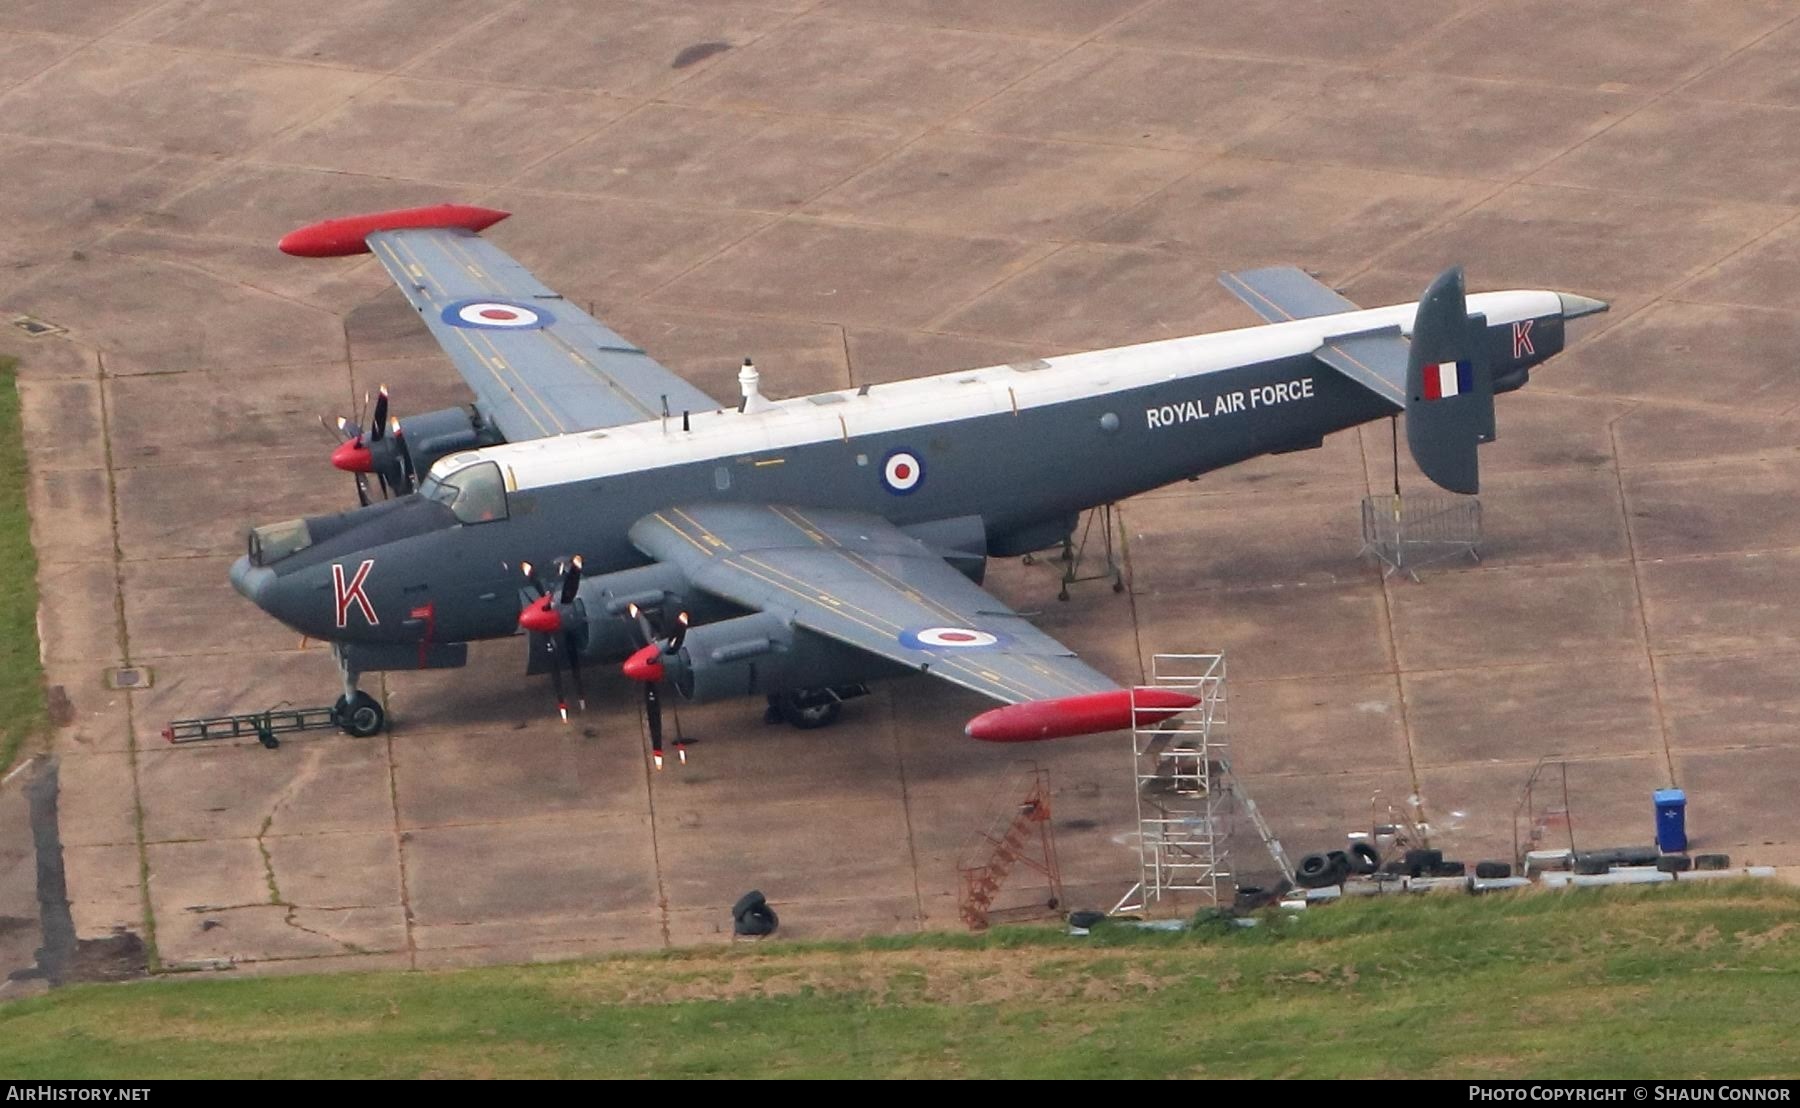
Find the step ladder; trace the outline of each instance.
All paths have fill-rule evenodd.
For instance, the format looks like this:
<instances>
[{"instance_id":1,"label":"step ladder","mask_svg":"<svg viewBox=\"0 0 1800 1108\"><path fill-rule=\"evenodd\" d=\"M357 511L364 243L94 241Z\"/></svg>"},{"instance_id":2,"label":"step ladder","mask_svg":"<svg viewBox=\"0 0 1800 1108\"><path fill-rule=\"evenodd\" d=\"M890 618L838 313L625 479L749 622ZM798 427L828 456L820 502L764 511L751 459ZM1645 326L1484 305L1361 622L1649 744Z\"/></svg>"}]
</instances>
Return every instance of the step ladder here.
<instances>
[{"instance_id":1,"label":"step ladder","mask_svg":"<svg viewBox=\"0 0 1800 1108\"><path fill-rule=\"evenodd\" d=\"M1054 842L1048 771L1034 766L1003 788L988 825L971 839L961 853L959 915L971 931L985 930L989 925L994 901L1016 865L1022 864L1047 879L1049 894L1044 906L1054 911L1061 903L1062 889Z\"/></svg>"},{"instance_id":2,"label":"step ladder","mask_svg":"<svg viewBox=\"0 0 1800 1108\"><path fill-rule=\"evenodd\" d=\"M1221 762L1227 786L1242 811L1248 816L1263 845L1287 882L1291 885L1295 882L1295 871L1284 849L1258 808L1233 771L1229 761L1222 758Z\"/></svg>"}]
</instances>

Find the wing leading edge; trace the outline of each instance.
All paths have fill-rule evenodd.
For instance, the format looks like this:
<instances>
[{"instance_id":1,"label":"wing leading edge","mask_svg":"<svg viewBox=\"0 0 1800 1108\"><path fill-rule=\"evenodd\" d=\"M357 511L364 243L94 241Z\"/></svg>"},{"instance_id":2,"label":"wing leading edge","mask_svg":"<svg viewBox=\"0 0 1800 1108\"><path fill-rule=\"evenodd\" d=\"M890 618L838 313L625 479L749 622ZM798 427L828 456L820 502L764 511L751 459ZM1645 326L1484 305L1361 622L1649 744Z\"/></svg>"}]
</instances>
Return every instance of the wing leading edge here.
<instances>
[{"instance_id":1,"label":"wing leading edge","mask_svg":"<svg viewBox=\"0 0 1800 1108\"><path fill-rule=\"evenodd\" d=\"M718 409L720 403L653 360L646 353L543 284L520 263L475 233L506 217L503 212L452 204L331 220L298 230L282 240L281 249L304 257L373 252L475 393L480 411L510 442L590 430L656 418L664 413Z\"/></svg>"}]
</instances>

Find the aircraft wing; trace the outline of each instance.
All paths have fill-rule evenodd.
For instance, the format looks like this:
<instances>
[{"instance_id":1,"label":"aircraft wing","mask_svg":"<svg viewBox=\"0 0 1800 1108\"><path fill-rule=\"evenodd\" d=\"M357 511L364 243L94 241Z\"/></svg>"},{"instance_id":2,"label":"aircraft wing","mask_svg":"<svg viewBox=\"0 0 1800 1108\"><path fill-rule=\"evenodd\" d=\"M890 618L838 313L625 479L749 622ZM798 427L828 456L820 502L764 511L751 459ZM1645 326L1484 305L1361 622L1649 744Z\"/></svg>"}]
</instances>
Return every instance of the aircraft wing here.
<instances>
[{"instance_id":1,"label":"aircraft wing","mask_svg":"<svg viewBox=\"0 0 1800 1108\"><path fill-rule=\"evenodd\" d=\"M1282 266L1222 274L1219 281L1267 322L1278 323L1299 319L1357 311L1359 307L1296 267Z\"/></svg>"},{"instance_id":2,"label":"aircraft wing","mask_svg":"<svg viewBox=\"0 0 1800 1108\"><path fill-rule=\"evenodd\" d=\"M679 567L694 586L748 608L777 613L799 627L1012 705L1115 692L1119 684L1078 660L1072 652L986 592L920 542L881 518L861 513L748 504L708 504L667 509L641 519L630 530L631 541L646 555Z\"/></svg>"},{"instance_id":3,"label":"aircraft wing","mask_svg":"<svg viewBox=\"0 0 1800 1108\"><path fill-rule=\"evenodd\" d=\"M650 358L646 353L537 280L517 261L467 228L439 226L376 230L366 235L366 243L416 309L476 395L478 408L510 442L588 430L655 418L667 412L714 410L722 405Z\"/></svg>"}]
</instances>

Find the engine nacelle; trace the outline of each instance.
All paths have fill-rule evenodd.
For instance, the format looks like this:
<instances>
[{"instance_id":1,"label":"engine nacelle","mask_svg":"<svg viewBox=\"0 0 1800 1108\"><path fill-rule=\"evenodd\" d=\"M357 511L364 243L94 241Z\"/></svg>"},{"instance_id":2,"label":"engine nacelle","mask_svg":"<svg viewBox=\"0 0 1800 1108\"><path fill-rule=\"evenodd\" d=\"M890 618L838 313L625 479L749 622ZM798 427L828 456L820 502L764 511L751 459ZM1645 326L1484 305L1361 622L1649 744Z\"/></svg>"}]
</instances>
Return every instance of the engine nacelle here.
<instances>
[{"instance_id":1,"label":"engine nacelle","mask_svg":"<svg viewBox=\"0 0 1800 1108\"><path fill-rule=\"evenodd\" d=\"M661 562L582 579L576 600L584 617L582 651L585 658L608 660L624 658L640 646L640 633L628 613L631 604L653 613L652 622L666 632L677 613L687 610L694 619L717 618L732 612L719 610L717 602L693 589L680 569Z\"/></svg>"},{"instance_id":2,"label":"engine nacelle","mask_svg":"<svg viewBox=\"0 0 1800 1108\"><path fill-rule=\"evenodd\" d=\"M413 473L423 477L437 460L452 453L500 444L505 441L498 429L482 420L473 406L439 410L401 418L398 422L401 435Z\"/></svg>"},{"instance_id":3,"label":"engine nacelle","mask_svg":"<svg viewBox=\"0 0 1800 1108\"><path fill-rule=\"evenodd\" d=\"M674 685L684 698L699 702L736 697L852 685L889 672L903 672L902 667L882 661L866 653L795 627L774 614L759 612L690 629L678 655L667 664Z\"/></svg>"}]
</instances>

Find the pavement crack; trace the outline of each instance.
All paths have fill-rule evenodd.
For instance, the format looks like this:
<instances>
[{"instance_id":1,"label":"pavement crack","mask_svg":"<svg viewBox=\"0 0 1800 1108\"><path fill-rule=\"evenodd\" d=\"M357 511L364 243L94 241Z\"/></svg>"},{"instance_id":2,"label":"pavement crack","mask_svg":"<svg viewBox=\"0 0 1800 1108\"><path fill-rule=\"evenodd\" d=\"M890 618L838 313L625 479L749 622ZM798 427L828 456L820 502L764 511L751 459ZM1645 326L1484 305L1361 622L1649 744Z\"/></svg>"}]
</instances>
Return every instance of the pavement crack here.
<instances>
[{"instance_id":1,"label":"pavement crack","mask_svg":"<svg viewBox=\"0 0 1800 1108\"><path fill-rule=\"evenodd\" d=\"M294 905L288 905L283 921L286 926L305 933L316 936L336 944L349 953L358 954L369 953L365 948L320 930L308 927L298 922L295 917L300 908Z\"/></svg>"},{"instance_id":2,"label":"pavement crack","mask_svg":"<svg viewBox=\"0 0 1800 1108\"><path fill-rule=\"evenodd\" d=\"M279 905L283 903L273 865L272 858L265 840L273 820L272 812L262 823L255 840L264 868L264 875L270 895L269 903Z\"/></svg>"}]
</instances>

